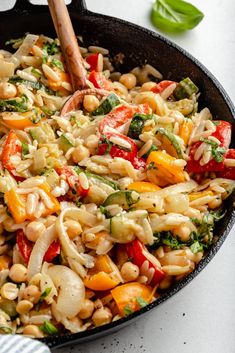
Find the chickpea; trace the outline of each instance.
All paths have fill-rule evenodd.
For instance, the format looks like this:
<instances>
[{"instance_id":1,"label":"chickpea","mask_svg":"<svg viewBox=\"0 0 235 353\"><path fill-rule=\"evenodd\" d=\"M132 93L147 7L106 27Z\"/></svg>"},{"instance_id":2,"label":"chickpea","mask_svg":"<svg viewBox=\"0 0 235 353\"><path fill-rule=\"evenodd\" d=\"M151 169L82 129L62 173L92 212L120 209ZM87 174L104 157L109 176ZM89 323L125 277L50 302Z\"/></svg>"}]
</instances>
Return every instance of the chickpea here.
<instances>
[{"instance_id":1,"label":"chickpea","mask_svg":"<svg viewBox=\"0 0 235 353\"><path fill-rule=\"evenodd\" d=\"M141 90L141 92L150 91L151 91L152 88L156 86L156 83L151 81L147 82L146 82L142 85Z\"/></svg>"},{"instance_id":2,"label":"chickpea","mask_svg":"<svg viewBox=\"0 0 235 353\"><path fill-rule=\"evenodd\" d=\"M18 303L17 303L16 307L16 311L20 314L24 314L29 312L33 307L33 303L29 302L31 301L26 300L22 300Z\"/></svg>"},{"instance_id":3,"label":"chickpea","mask_svg":"<svg viewBox=\"0 0 235 353\"><path fill-rule=\"evenodd\" d=\"M89 112L91 112L95 110L99 105L100 104L98 98L96 96L92 95L85 95L83 101L83 105L85 109Z\"/></svg>"},{"instance_id":4,"label":"chickpea","mask_svg":"<svg viewBox=\"0 0 235 353\"><path fill-rule=\"evenodd\" d=\"M36 303L37 303L39 299L41 294L37 286L34 285L30 285L24 289L22 297L27 300L35 304Z\"/></svg>"},{"instance_id":5,"label":"chickpea","mask_svg":"<svg viewBox=\"0 0 235 353\"><path fill-rule=\"evenodd\" d=\"M91 300L87 299L85 299L81 307L81 309L79 313L79 317L82 319L87 319L92 316L94 309L94 304Z\"/></svg>"},{"instance_id":6,"label":"chickpea","mask_svg":"<svg viewBox=\"0 0 235 353\"><path fill-rule=\"evenodd\" d=\"M96 148L98 147L99 137L97 135L93 134L89 135L91 136L88 136L85 143L88 148Z\"/></svg>"},{"instance_id":7,"label":"chickpea","mask_svg":"<svg viewBox=\"0 0 235 353\"><path fill-rule=\"evenodd\" d=\"M1 82L3 83L0 83L0 99L9 99L15 97L17 93L17 89L16 88L13 84L5 82Z\"/></svg>"},{"instance_id":8,"label":"chickpea","mask_svg":"<svg viewBox=\"0 0 235 353\"><path fill-rule=\"evenodd\" d=\"M15 300L17 298L19 290L18 291L17 285L9 282L7 283L5 283L1 288L1 296L6 299L11 300Z\"/></svg>"},{"instance_id":9,"label":"chickpea","mask_svg":"<svg viewBox=\"0 0 235 353\"><path fill-rule=\"evenodd\" d=\"M33 221L28 224L25 230L25 234L28 239L33 242L36 242L39 237L46 229L45 225L43 223L35 221Z\"/></svg>"},{"instance_id":10,"label":"chickpea","mask_svg":"<svg viewBox=\"0 0 235 353\"><path fill-rule=\"evenodd\" d=\"M36 337L37 338L43 338L44 336L42 332L41 331L38 326L34 325L28 325L24 327L23 331L23 335Z\"/></svg>"},{"instance_id":11,"label":"chickpea","mask_svg":"<svg viewBox=\"0 0 235 353\"><path fill-rule=\"evenodd\" d=\"M27 279L27 269L24 265L20 264L14 264L11 268L9 274L10 279L14 282L18 283L25 282Z\"/></svg>"},{"instance_id":12,"label":"chickpea","mask_svg":"<svg viewBox=\"0 0 235 353\"><path fill-rule=\"evenodd\" d=\"M104 307L97 309L94 313L92 317L93 322L95 326L100 326L111 322L112 318L112 314L109 308L105 307Z\"/></svg>"},{"instance_id":13,"label":"chickpea","mask_svg":"<svg viewBox=\"0 0 235 353\"><path fill-rule=\"evenodd\" d=\"M67 227L67 232L70 239L73 239L82 233L82 229L80 223L76 221L69 219L64 222L65 227Z\"/></svg>"},{"instance_id":14,"label":"chickpea","mask_svg":"<svg viewBox=\"0 0 235 353\"><path fill-rule=\"evenodd\" d=\"M74 163L77 163L84 159L89 157L90 155L89 149L82 145L78 145L80 146L75 147L74 151L72 153L72 158Z\"/></svg>"},{"instance_id":15,"label":"chickpea","mask_svg":"<svg viewBox=\"0 0 235 353\"><path fill-rule=\"evenodd\" d=\"M136 85L137 82L136 77L135 75L131 73L126 73L128 74L124 74L120 77L119 82L121 83L129 90L133 89Z\"/></svg>"},{"instance_id":16,"label":"chickpea","mask_svg":"<svg viewBox=\"0 0 235 353\"><path fill-rule=\"evenodd\" d=\"M135 281L138 278L139 274L139 270L138 266L137 266L131 262L126 262L122 265L121 269L121 273L122 277L123 278L125 282Z\"/></svg>"}]
</instances>

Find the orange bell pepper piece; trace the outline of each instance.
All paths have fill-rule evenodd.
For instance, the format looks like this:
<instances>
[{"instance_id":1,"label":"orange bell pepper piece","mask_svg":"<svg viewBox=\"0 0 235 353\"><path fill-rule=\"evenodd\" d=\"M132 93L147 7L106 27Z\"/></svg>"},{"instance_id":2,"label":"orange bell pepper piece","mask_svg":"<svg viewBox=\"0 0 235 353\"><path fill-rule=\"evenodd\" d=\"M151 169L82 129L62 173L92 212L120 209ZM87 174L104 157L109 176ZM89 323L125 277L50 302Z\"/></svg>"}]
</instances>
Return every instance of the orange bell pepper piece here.
<instances>
[{"instance_id":1,"label":"orange bell pepper piece","mask_svg":"<svg viewBox=\"0 0 235 353\"><path fill-rule=\"evenodd\" d=\"M12 263L12 260L10 256L6 255L1 255L0 258L0 271L4 270L9 268L11 263Z\"/></svg>"},{"instance_id":2,"label":"orange bell pepper piece","mask_svg":"<svg viewBox=\"0 0 235 353\"><path fill-rule=\"evenodd\" d=\"M11 189L5 193L5 201L12 215L12 216L17 224L22 223L26 220L35 220L35 217L32 215L28 215L26 211L26 195L21 195L17 194L16 190L12 188L13 189ZM49 197L53 204L52 208L48 208L43 212L42 217L48 216L49 215L55 213L60 210L60 204L58 200L50 193L50 189L49 184L45 183L40 185L39 184L38 188L42 189Z\"/></svg>"},{"instance_id":3,"label":"orange bell pepper piece","mask_svg":"<svg viewBox=\"0 0 235 353\"><path fill-rule=\"evenodd\" d=\"M111 293L118 308L120 315L125 316L127 315L126 310L127 308L129 312L130 313L138 310L142 307L139 303L139 299L143 300L147 304L151 302L155 289L154 290L150 287L139 283L137 282L131 282L118 286L112 290L111 289Z\"/></svg>"},{"instance_id":4,"label":"orange bell pepper piece","mask_svg":"<svg viewBox=\"0 0 235 353\"><path fill-rule=\"evenodd\" d=\"M107 254L103 255L98 255L96 258L94 267L89 271L88 276L84 279L84 283L87 288L94 290L101 291L108 290L113 288L119 284L121 280L121 275L119 275L119 271L118 269L111 259Z\"/></svg>"},{"instance_id":5,"label":"orange bell pepper piece","mask_svg":"<svg viewBox=\"0 0 235 353\"><path fill-rule=\"evenodd\" d=\"M97 291L102 291L109 290L117 286L120 282L120 281L111 277L111 275L102 271L98 273L84 278L84 285L88 288Z\"/></svg>"},{"instance_id":6,"label":"orange bell pepper piece","mask_svg":"<svg viewBox=\"0 0 235 353\"><path fill-rule=\"evenodd\" d=\"M185 177L183 172L184 168L175 166L172 162L173 162L177 159L162 151L158 150L159 151L152 151L147 159L147 174L149 181L156 184L161 186L165 186L169 184L174 184L179 183L185 181Z\"/></svg>"},{"instance_id":7,"label":"orange bell pepper piece","mask_svg":"<svg viewBox=\"0 0 235 353\"><path fill-rule=\"evenodd\" d=\"M214 195L212 191L208 190L210 191L205 191L207 190L201 192L197 192L189 194L189 200L190 202L198 199L202 197L208 196L212 196Z\"/></svg>"},{"instance_id":8,"label":"orange bell pepper piece","mask_svg":"<svg viewBox=\"0 0 235 353\"><path fill-rule=\"evenodd\" d=\"M134 182L128 185L128 190L134 190L140 193L147 192L152 192L157 191L161 189L160 187L152 183L148 182Z\"/></svg>"},{"instance_id":9,"label":"orange bell pepper piece","mask_svg":"<svg viewBox=\"0 0 235 353\"><path fill-rule=\"evenodd\" d=\"M28 127L35 126L38 124L33 122L34 116L36 119L39 114L40 114L43 118L45 115L40 108L36 108L36 109L24 113L14 114L11 113L4 116L3 117L2 121L5 126L11 129L15 129L22 130Z\"/></svg>"},{"instance_id":10,"label":"orange bell pepper piece","mask_svg":"<svg viewBox=\"0 0 235 353\"><path fill-rule=\"evenodd\" d=\"M193 124L192 120L188 119L187 118L180 126L179 131L179 135L183 140L186 146L187 146L189 141L190 135L193 129Z\"/></svg>"}]
</instances>

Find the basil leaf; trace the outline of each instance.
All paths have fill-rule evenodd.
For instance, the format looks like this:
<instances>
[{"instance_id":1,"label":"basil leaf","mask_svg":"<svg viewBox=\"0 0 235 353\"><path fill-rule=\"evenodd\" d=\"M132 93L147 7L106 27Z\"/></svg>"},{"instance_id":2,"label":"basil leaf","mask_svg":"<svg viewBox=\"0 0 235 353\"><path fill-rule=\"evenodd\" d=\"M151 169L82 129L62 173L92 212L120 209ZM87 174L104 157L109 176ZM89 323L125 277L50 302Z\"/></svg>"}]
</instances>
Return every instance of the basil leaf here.
<instances>
[{"instance_id":1,"label":"basil leaf","mask_svg":"<svg viewBox=\"0 0 235 353\"><path fill-rule=\"evenodd\" d=\"M44 321L43 325L39 326L39 329L43 332L49 335L57 334L59 332L57 328L52 324L48 321Z\"/></svg>"},{"instance_id":2,"label":"basil leaf","mask_svg":"<svg viewBox=\"0 0 235 353\"><path fill-rule=\"evenodd\" d=\"M157 0L153 6L151 16L152 21L155 26L163 30L168 31L182 31L192 29L200 23L204 16L204 14L194 6L186 1L180 0Z\"/></svg>"}]
</instances>

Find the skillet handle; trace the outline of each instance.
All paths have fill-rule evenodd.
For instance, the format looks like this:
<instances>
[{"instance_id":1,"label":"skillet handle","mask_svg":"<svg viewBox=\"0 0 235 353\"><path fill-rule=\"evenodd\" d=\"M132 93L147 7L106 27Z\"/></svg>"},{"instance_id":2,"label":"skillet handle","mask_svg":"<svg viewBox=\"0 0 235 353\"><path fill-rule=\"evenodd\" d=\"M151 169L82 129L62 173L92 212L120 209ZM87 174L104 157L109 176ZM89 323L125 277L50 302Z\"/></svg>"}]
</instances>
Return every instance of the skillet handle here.
<instances>
[{"instance_id":1,"label":"skillet handle","mask_svg":"<svg viewBox=\"0 0 235 353\"><path fill-rule=\"evenodd\" d=\"M86 11L87 9L86 1L84 0L73 0L70 2L72 3L67 6L71 9L75 9L81 13L82 12Z\"/></svg>"}]
</instances>

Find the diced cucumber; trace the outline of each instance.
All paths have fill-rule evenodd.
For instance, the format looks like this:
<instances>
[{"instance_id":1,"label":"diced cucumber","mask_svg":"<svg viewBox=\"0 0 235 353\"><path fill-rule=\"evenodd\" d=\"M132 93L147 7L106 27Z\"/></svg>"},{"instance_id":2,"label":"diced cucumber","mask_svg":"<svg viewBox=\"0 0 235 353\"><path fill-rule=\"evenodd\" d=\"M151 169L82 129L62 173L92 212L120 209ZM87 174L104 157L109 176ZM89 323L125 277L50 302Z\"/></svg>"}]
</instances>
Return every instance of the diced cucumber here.
<instances>
[{"instance_id":1,"label":"diced cucumber","mask_svg":"<svg viewBox=\"0 0 235 353\"><path fill-rule=\"evenodd\" d=\"M99 107L95 109L92 113L93 116L104 115L108 114L113 108L120 104L120 101L116 94L112 93L99 105Z\"/></svg>"},{"instance_id":2,"label":"diced cucumber","mask_svg":"<svg viewBox=\"0 0 235 353\"><path fill-rule=\"evenodd\" d=\"M82 172L84 172L88 179L96 185L102 187L102 184L105 184L110 187L114 190L119 190L118 184L116 182L112 181L109 180L99 175L97 175L93 173L86 171L81 168L77 166L75 166L74 169L76 172L78 174Z\"/></svg>"},{"instance_id":3,"label":"diced cucumber","mask_svg":"<svg viewBox=\"0 0 235 353\"><path fill-rule=\"evenodd\" d=\"M193 93L197 93L199 91L198 87L192 82L192 80L188 77L179 82L173 93L175 99L180 100L185 98L189 98Z\"/></svg>"},{"instance_id":4,"label":"diced cucumber","mask_svg":"<svg viewBox=\"0 0 235 353\"><path fill-rule=\"evenodd\" d=\"M131 123L129 127L128 133L127 135L131 138L135 139L139 139L139 136L142 132L145 125L145 122L148 120L154 119L154 116L151 114L146 114L148 115L142 114L135 114L131 121Z\"/></svg>"},{"instance_id":5,"label":"diced cucumber","mask_svg":"<svg viewBox=\"0 0 235 353\"><path fill-rule=\"evenodd\" d=\"M183 153L182 148L179 142L174 134L170 132L163 128L159 128L158 130L157 128L156 135L157 139L161 142L161 149L166 151L167 153L176 158L183 158Z\"/></svg>"},{"instance_id":6,"label":"diced cucumber","mask_svg":"<svg viewBox=\"0 0 235 353\"><path fill-rule=\"evenodd\" d=\"M28 143L22 142L22 156L25 157L28 153L29 155L29 147L28 146L30 145L26 144Z\"/></svg>"},{"instance_id":7,"label":"diced cucumber","mask_svg":"<svg viewBox=\"0 0 235 353\"><path fill-rule=\"evenodd\" d=\"M42 123L41 125L30 129L29 132L33 140L37 140L39 144L42 144L51 142L55 140L55 135L53 130L50 125L46 123Z\"/></svg>"},{"instance_id":8,"label":"diced cucumber","mask_svg":"<svg viewBox=\"0 0 235 353\"><path fill-rule=\"evenodd\" d=\"M127 243L131 241L135 238L136 234L135 233L135 224L141 225L143 224L143 220L147 218L148 214L148 212L143 210L139 210L137 211L129 212L125 214L121 214L113 217L110 220L110 233L113 238L115 238L115 241L119 243Z\"/></svg>"},{"instance_id":9,"label":"diced cucumber","mask_svg":"<svg viewBox=\"0 0 235 353\"><path fill-rule=\"evenodd\" d=\"M59 146L61 150L65 153L72 147L74 147L74 145L70 140L65 134L62 134L59 139Z\"/></svg>"},{"instance_id":10,"label":"diced cucumber","mask_svg":"<svg viewBox=\"0 0 235 353\"><path fill-rule=\"evenodd\" d=\"M185 116L189 116L195 109L196 102L192 99L184 98L186 99L184 99L177 101L168 101L167 104L168 108L172 110L177 110Z\"/></svg>"},{"instance_id":11,"label":"diced cucumber","mask_svg":"<svg viewBox=\"0 0 235 353\"><path fill-rule=\"evenodd\" d=\"M44 170L42 176L43 174L46 178L47 183L49 184L51 188L53 188L57 186L59 182L59 176L55 170L51 168L49 168Z\"/></svg>"},{"instance_id":12,"label":"diced cucumber","mask_svg":"<svg viewBox=\"0 0 235 353\"><path fill-rule=\"evenodd\" d=\"M126 210L128 209L139 200L140 196L138 195L140 194L135 191L128 190L124 191L118 191L109 195L103 204L103 206L107 206L109 205L116 204L120 206L124 209Z\"/></svg>"}]
</instances>

